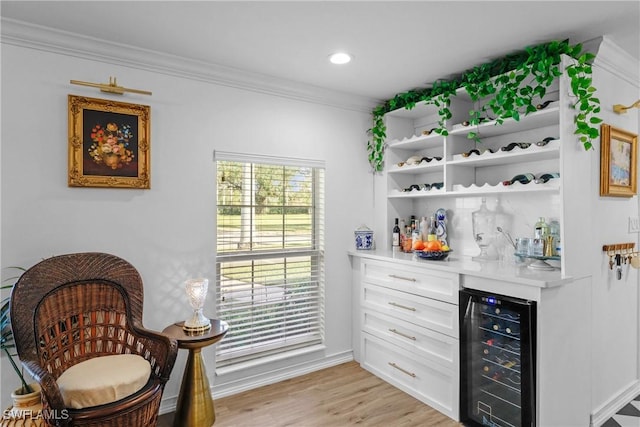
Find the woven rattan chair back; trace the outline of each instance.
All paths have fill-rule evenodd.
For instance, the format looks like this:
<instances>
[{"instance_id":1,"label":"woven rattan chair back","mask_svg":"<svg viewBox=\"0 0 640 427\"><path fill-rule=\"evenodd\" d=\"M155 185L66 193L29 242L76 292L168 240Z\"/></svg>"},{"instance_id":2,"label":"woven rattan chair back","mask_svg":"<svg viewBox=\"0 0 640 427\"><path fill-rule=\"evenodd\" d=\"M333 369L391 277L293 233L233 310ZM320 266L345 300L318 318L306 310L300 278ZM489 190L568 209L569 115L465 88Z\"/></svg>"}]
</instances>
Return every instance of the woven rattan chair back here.
<instances>
[{"instance_id":1,"label":"woven rattan chair back","mask_svg":"<svg viewBox=\"0 0 640 427\"><path fill-rule=\"evenodd\" d=\"M58 410L65 409L55 381L67 368L90 358L115 354L138 354L148 360L152 369L152 378L145 389L128 399L84 410L67 411L71 416L71 425L112 426L142 426L155 425L162 391L174 364L177 352L176 342L161 334L142 328L143 294L143 283L137 270L128 262L113 255L101 253L79 253L53 257L40 262L25 272L14 286L11 297L11 319L18 355L25 366L41 384L46 407Z\"/></svg>"}]
</instances>

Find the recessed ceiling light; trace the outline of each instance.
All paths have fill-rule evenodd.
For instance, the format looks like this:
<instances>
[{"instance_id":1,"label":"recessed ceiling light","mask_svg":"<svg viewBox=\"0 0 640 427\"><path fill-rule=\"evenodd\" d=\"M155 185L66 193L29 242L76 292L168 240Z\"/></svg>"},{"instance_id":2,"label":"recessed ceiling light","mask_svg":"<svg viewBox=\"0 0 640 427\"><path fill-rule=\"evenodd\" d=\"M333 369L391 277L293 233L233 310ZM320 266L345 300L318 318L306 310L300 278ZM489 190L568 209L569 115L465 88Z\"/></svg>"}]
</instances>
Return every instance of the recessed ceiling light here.
<instances>
[{"instance_id":1,"label":"recessed ceiling light","mask_svg":"<svg viewBox=\"0 0 640 427\"><path fill-rule=\"evenodd\" d=\"M352 57L350 54L342 52L336 52L338 53L331 54L329 57L330 62L334 64L340 65L345 64L351 61Z\"/></svg>"}]
</instances>

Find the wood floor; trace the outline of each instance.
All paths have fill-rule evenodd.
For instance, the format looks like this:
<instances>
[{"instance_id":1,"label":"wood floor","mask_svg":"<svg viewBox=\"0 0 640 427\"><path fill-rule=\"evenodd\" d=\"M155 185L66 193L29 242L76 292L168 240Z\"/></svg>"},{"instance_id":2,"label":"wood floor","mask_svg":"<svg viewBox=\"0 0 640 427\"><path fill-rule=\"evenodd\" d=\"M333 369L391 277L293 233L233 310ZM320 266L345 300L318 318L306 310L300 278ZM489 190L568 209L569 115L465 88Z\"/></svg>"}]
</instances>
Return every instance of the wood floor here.
<instances>
[{"instance_id":1,"label":"wood floor","mask_svg":"<svg viewBox=\"0 0 640 427\"><path fill-rule=\"evenodd\" d=\"M254 426L267 427L338 427L355 425L364 426L419 426L424 427L433 426L444 427L461 425L378 378L361 368L357 362L350 362L299 377L227 397L214 400L216 416L215 427L250 427ZM157 427L168 427L172 425L173 413L161 416Z\"/></svg>"}]
</instances>

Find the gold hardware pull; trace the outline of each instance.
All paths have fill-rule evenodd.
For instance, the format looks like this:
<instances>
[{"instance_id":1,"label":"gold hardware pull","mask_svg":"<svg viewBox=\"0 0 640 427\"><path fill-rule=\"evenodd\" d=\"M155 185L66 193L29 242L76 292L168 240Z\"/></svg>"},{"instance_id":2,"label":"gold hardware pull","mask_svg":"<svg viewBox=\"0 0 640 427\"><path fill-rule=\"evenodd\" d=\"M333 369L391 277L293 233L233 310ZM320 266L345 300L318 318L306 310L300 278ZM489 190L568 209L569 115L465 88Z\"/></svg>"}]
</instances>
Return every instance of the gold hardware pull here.
<instances>
[{"instance_id":1,"label":"gold hardware pull","mask_svg":"<svg viewBox=\"0 0 640 427\"><path fill-rule=\"evenodd\" d=\"M416 338L415 336L411 336L398 331L396 329L390 328L389 327L389 331L396 334L414 341L416 340Z\"/></svg>"},{"instance_id":2,"label":"gold hardware pull","mask_svg":"<svg viewBox=\"0 0 640 427\"><path fill-rule=\"evenodd\" d=\"M392 362L388 362L389 365L411 377L416 378L416 374L408 371L398 366L396 363Z\"/></svg>"},{"instance_id":3,"label":"gold hardware pull","mask_svg":"<svg viewBox=\"0 0 640 427\"><path fill-rule=\"evenodd\" d=\"M416 282L416 279L414 278L409 278L392 274L389 274L389 277L398 279L407 281Z\"/></svg>"},{"instance_id":4,"label":"gold hardware pull","mask_svg":"<svg viewBox=\"0 0 640 427\"><path fill-rule=\"evenodd\" d=\"M416 310L415 308L406 306L393 302L388 302L388 304L396 307L415 312Z\"/></svg>"}]
</instances>

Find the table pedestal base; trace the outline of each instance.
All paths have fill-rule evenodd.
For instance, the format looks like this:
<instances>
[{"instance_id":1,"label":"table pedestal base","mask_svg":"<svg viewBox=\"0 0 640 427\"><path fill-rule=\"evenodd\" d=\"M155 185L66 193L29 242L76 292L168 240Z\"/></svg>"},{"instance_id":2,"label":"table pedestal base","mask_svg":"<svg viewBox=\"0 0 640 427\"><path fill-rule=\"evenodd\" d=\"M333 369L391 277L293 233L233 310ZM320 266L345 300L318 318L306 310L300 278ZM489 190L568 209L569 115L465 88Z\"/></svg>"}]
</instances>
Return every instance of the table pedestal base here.
<instances>
[{"instance_id":1,"label":"table pedestal base","mask_svg":"<svg viewBox=\"0 0 640 427\"><path fill-rule=\"evenodd\" d=\"M215 415L213 401L207 376L200 348L190 348L177 403L173 427L199 427L212 426L215 421Z\"/></svg>"}]
</instances>

